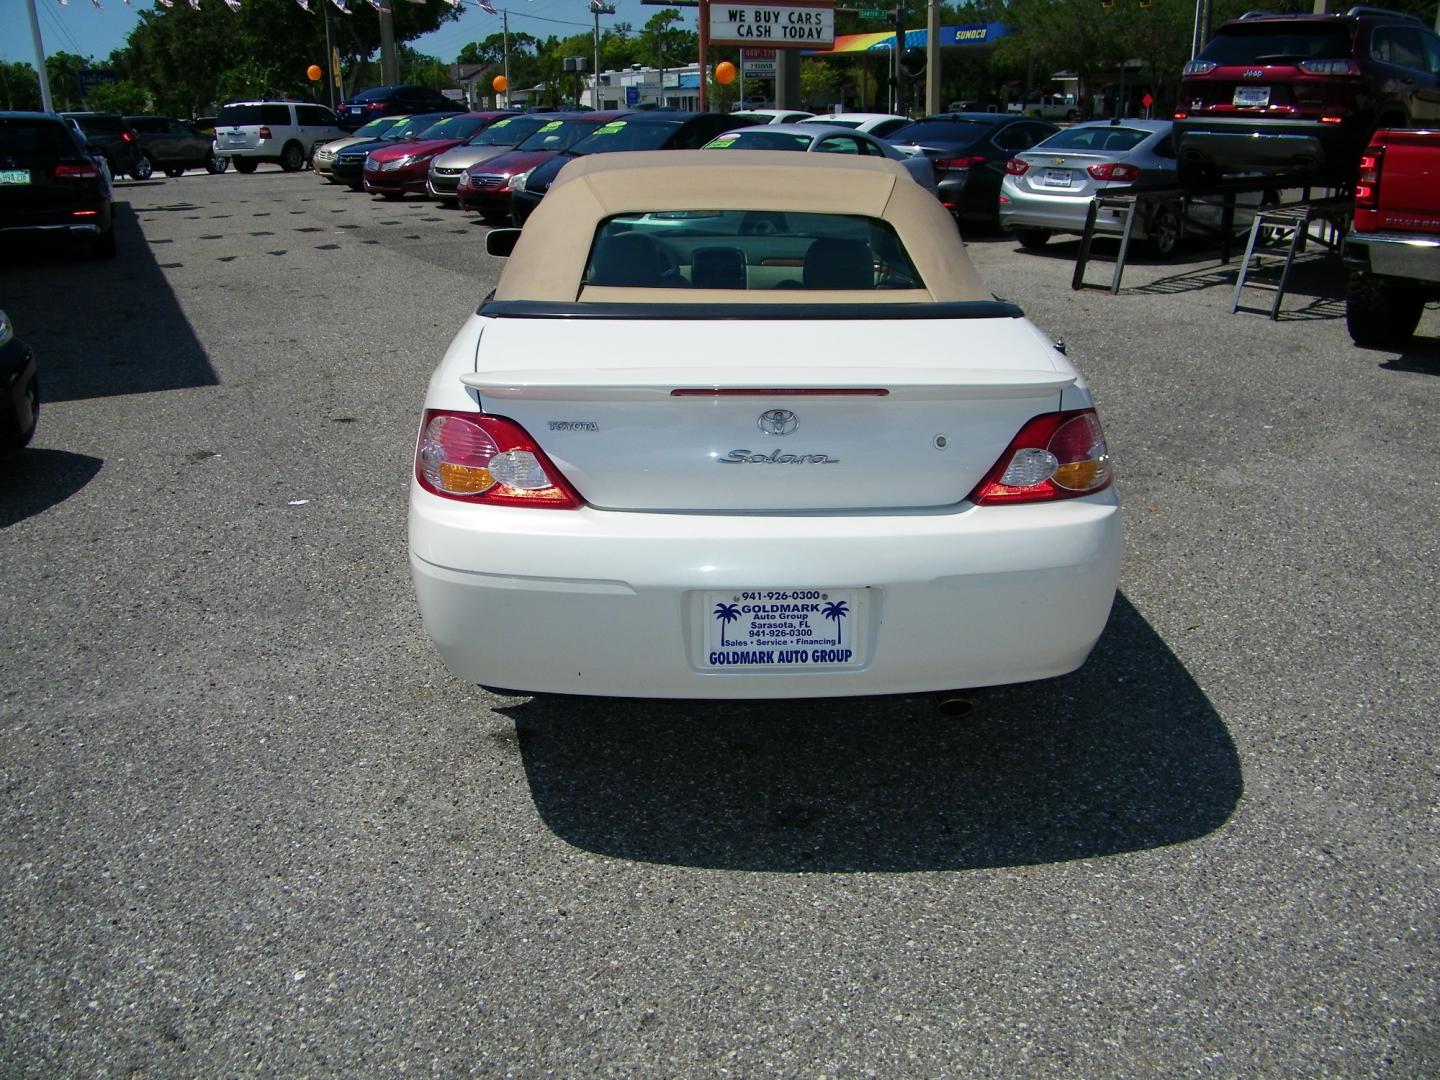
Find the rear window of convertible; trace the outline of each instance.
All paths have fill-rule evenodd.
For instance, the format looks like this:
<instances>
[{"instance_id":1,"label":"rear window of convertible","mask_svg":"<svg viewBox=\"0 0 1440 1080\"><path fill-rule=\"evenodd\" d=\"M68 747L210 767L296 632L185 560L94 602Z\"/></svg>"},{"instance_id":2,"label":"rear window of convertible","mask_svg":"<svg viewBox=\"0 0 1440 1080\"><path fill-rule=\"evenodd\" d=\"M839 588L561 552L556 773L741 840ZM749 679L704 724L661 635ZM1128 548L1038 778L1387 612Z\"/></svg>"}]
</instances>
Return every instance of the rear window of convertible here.
<instances>
[{"instance_id":1,"label":"rear window of convertible","mask_svg":"<svg viewBox=\"0 0 1440 1080\"><path fill-rule=\"evenodd\" d=\"M883 220L860 216L794 212L681 210L616 215L602 220L597 227L581 285L629 288L755 290L880 290L917 289L925 287L892 226Z\"/></svg>"}]
</instances>

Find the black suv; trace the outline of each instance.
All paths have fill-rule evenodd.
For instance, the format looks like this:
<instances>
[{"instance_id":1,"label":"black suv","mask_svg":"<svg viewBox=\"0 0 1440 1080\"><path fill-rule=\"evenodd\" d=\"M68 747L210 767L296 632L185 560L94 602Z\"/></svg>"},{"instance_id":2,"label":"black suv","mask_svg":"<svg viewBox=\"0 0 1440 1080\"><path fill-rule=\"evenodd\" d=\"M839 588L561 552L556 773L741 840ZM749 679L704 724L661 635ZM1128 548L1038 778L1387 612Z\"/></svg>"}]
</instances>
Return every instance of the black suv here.
<instances>
[{"instance_id":1,"label":"black suv","mask_svg":"<svg viewBox=\"0 0 1440 1080\"><path fill-rule=\"evenodd\" d=\"M93 152L103 154L109 164L112 175L117 178L127 173L138 180L148 180L153 171L153 162L142 153L134 132L128 126L121 115L95 112L67 112L60 115L72 122Z\"/></svg>"},{"instance_id":2,"label":"black suv","mask_svg":"<svg viewBox=\"0 0 1440 1080\"><path fill-rule=\"evenodd\" d=\"M88 152L72 128L54 115L30 112L0 112L0 235L69 235L87 240L96 258L111 258L116 254L111 186L100 162Z\"/></svg>"},{"instance_id":3,"label":"black suv","mask_svg":"<svg viewBox=\"0 0 1440 1080\"><path fill-rule=\"evenodd\" d=\"M458 113L465 111L464 107L434 90L424 87L404 85L393 85L370 88L341 103L337 111L339 127L351 132L371 120L385 116L443 112Z\"/></svg>"},{"instance_id":4,"label":"black suv","mask_svg":"<svg viewBox=\"0 0 1440 1080\"><path fill-rule=\"evenodd\" d=\"M1358 6L1336 15L1251 13L1223 24L1201 52L1184 69L1175 116L1175 136L1181 180L1191 185L1206 184L1228 173L1292 174L1296 177L1344 185L1354 179L1360 155L1376 128L1440 125L1440 39L1414 16L1377 7Z\"/></svg>"}]
</instances>

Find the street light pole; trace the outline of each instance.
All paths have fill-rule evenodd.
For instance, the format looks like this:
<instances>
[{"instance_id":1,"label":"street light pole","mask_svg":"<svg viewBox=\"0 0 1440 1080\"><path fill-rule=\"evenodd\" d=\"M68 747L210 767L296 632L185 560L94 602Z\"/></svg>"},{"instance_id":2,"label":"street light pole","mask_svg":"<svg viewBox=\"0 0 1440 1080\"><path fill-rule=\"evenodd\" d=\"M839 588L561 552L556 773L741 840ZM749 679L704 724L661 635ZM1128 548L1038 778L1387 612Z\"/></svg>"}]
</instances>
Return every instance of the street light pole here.
<instances>
[{"instance_id":1,"label":"street light pole","mask_svg":"<svg viewBox=\"0 0 1440 1080\"><path fill-rule=\"evenodd\" d=\"M600 96L600 47L599 18L601 14L615 15L616 9L614 3L608 3L603 0L591 0L590 9L594 17L593 55L594 54L592 107L598 111L601 107Z\"/></svg>"},{"instance_id":2,"label":"street light pole","mask_svg":"<svg viewBox=\"0 0 1440 1080\"><path fill-rule=\"evenodd\" d=\"M28 0L28 11L37 63L37 69L42 102L42 110L47 113L54 112L46 62L46 57L43 45L36 7L35 0Z\"/></svg>"}]
</instances>

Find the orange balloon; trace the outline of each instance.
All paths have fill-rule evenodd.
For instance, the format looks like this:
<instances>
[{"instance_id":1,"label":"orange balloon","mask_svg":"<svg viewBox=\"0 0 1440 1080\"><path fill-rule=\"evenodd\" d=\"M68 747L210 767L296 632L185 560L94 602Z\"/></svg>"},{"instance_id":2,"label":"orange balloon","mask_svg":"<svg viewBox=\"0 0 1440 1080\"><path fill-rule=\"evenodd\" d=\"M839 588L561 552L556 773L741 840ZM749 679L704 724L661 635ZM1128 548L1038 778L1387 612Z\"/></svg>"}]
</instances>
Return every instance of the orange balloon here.
<instances>
[{"instance_id":1,"label":"orange balloon","mask_svg":"<svg viewBox=\"0 0 1440 1080\"><path fill-rule=\"evenodd\" d=\"M503 75L496 75L492 81L492 89L498 93L504 93L508 88L508 79Z\"/></svg>"},{"instance_id":2,"label":"orange balloon","mask_svg":"<svg viewBox=\"0 0 1440 1080\"><path fill-rule=\"evenodd\" d=\"M722 61L714 68L714 77L717 82L723 85L727 85L734 81L737 73L735 65L729 61Z\"/></svg>"},{"instance_id":3,"label":"orange balloon","mask_svg":"<svg viewBox=\"0 0 1440 1080\"><path fill-rule=\"evenodd\" d=\"M312 81L320 81L323 75L323 70L319 64L311 64L307 69L308 78Z\"/></svg>"}]
</instances>

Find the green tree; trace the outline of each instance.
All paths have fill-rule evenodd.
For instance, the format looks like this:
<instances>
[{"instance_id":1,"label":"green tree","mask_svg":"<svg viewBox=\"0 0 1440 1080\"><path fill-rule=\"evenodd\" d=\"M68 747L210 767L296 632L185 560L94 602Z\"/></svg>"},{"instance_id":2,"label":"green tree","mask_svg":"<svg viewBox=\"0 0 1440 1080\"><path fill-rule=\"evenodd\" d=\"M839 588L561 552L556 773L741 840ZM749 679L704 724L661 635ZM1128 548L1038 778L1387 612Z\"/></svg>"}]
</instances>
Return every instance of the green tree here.
<instances>
[{"instance_id":1,"label":"green tree","mask_svg":"<svg viewBox=\"0 0 1440 1080\"><path fill-rule=\"evenodd\" d=\"M47 55L46 66L54 107L60 111L84 108L84 101L79 88L79 72L91 64L89 59L69 52L60 51Z\"/></svg>"},{"instance_id":2,"label":"green tree","mask_svg":"<svg viewBox=\"0 0 1440 1080\"><path fill-rule=\"evenodd\" d=\"M127 79L149 92L158 111L185 116L200 113L229 97L264 93L309 98L316 92L305 71L312 62L325 66L324 21L318 6L309 14L291 0L246 0L237 12L221 4L204 4L197 10L184 3L139 12L138 23L121 54ZM353 73L367 70L361 62L379 48L378 14L368 6L357 4L349 15L336 18L337 46L347 61L341 68ZM397 42L409 41L459 17L459 10L446 3L413 4L395 3L392 19Z\"/></svg>"},{"instance_id":3,"label":"green tree","mask_svg":"<svg viewBox=\"0 0 1440 1080\"><path fill-rule=\"evenodd\" d=\"M31 64L19 62L0 62L0 100L6 110L38 110L42 105L37 72Z\"/></svg>"},{"instance_id":4,"label":"green tree","mask_svg":"<svg viewBox=\"0 0 1440 1080\"><path fill-rule=\"evenodd\" d=\"M90 92L87 98L88 106L97 111L119 113L123 115L145 113L149 107L149 95L144 89L127 80L121 80L116 82L96 85Z\"/></svg>"},{"instance_id":5,"label":"green tree","mask_svg":"<svg viewBox=\"0 0 1440 1080\"><path fill-rule=\"evenodd\" d=\"M439 59L422 53L407 45L399 45L399 63L401 82L441 90L451 87L454 83L449 66Z\"/></svg>"},{"instance_id":6,"label":"green tree","mask_svg":"<svg viewBox=\"0 0 1440 1080\"><path fill-rule=\"evenodd\" d=\"M838 70L825 60L814 58L803 58L801 62L799 79L801 100L803 107L814 110L827 110L830 105L838 101L841 78Z\"/></svg>"},{"instance_id":7,"label":"green tree","mask_svg":"<svg viewBox=\"0 0 1440 1080\"><path fill-rule=\"evenodd\" d=\"M664 8L648 20L640 36L640 61L656 68L673 68L682 66L694 60L698 51L698 36L681 25L681 15L678 9Z\"/></svg>"}]
</instances>

